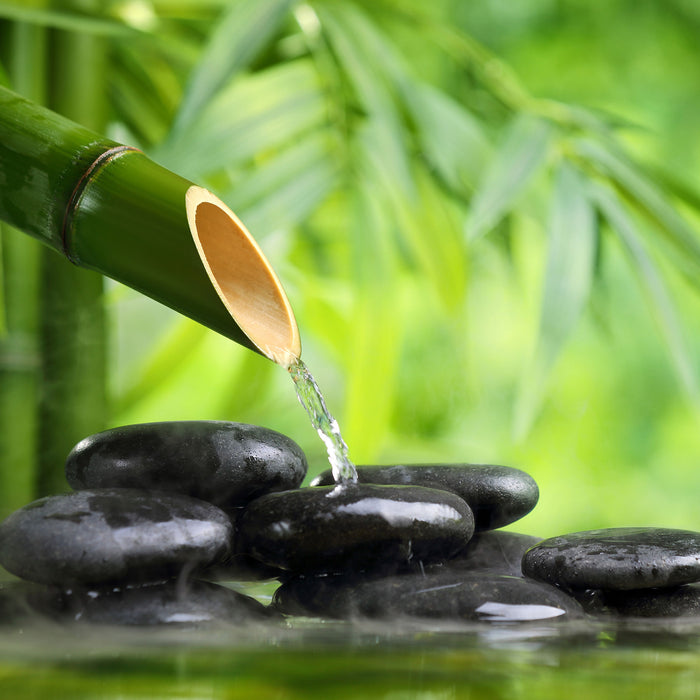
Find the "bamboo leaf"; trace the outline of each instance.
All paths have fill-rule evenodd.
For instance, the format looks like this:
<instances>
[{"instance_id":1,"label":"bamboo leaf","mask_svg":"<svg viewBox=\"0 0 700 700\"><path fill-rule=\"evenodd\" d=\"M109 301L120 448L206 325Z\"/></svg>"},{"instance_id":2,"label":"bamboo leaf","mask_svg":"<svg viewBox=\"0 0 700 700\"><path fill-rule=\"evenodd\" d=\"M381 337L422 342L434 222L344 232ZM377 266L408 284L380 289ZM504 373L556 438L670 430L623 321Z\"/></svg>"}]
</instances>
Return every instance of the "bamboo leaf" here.
<instances>
[{"instance_id":1,"label":"bamboo leaf","mask_svg":"<svg viewBox=\"0 0 700 700\"><path fill-rule=\"evenodd\" d=\"M7 73L4 68L1 62L0 65L0 85L10 88L10 81Z\"/></svg>"},{"instance_id":2,"label":"bamboo leaf","mask_svg":"<svg viewBox=\"0 0 700 700\"><path fill-rule=\"evenodd\" d=\"M312 134L302 141L265 162L255 165L254 169L246 175L242 182L234 187L228 199L250 228L256 231L256 237L262 238L272 228L295 226L303 221L335 187L338 181L338 167L331 157L327 135Z\"/></svg>"},{"instance_id":3,"label":"bamboo leaf","mask_svg":"<svg viewBox=\"0 0 700 700\"><path fill-rule=\"evenodd\" d=\"M126 38L140 36L141 32L134 28L114 20L110 19L94 17L69 12L28 7L6 2L0 2L0 19L21 22L46 27L97 36L126 37Z\"/></svg>"},{"instance_id":4,"label":"bamboo leaf","mask_svg":"<svg viewBox=\"0 0 700 700\"><path fill-rule=\"evenodd\" d=\"M700 403L700 394L697 373L689 354L674 303L667 289L662 276L642 242L642 236L624 205L612 190L599 185L594 185L591 190L598 207L614 232L618 237L628 255L633 268L645 292L653 315L670 355L681 384L696 404Z\"/></svg>"},{"instance_id":5,"label":"bamboo leaf","mask_svg":"<svg viewBox=\"0 0 700 700\"><path fill-rule=\"evenodd\" d=\"M342 10L341 21L349 27L365 62L374 68L374 73L381 73L384 84L382 94L375 97L376 104L394 94L400 111L406 112L417 130L418 144L424 151L428 162L439 171L442 178L455 190L463 189L466 182L472 188L477 177L483 170L485 160L490 150L481 125L470 112L444 92L415 78L395 43L380 30L378 24L352 6L345 5ZM378 90L370 88L370 80L364 79L361 84L366 94L375 94ZM423 24L417 16L416 21Z\"/></svg>"},{"instance_id":6,"label":"bamboo leaf","mask_svg":"<svg viewBox=\"0 0 700 700\"><path fill-rule=\"evenodd\" d=\"M218 23L190 79L172 130L178 132L189 126L203 108L222 87L251 62L272 38L289 12L293 0L235 0Z\"/></svg>"},{"instance_id":7,"label":"bamboo leaf","mask_svg":"<svg viewBox=\"0 0 700 700\"><path fill-rule=\"evenodd\" d=\"M591 140L580 139L575 142L576 151L613 182L637 208L657 226L680 256L679 260L687 267L692 266L693 274L697 275L700 268L700 239L697 233L677 212L675 208L661 190L638 169L621 156Z\"/></svg>"},{"instance_id":8,"label":"bamboo leaf","mask_svg":"<svg viewBox=\"0 0 700 700\"><path fill-rule=\"evenodd\" d=\"M149 145L162 142L169 129L173 114L179 104L181 90L176 71L170 60L159 51L142 43L135 46L132 41L115 44L111 53L110 79L111 101L120 120L125 122L131 132L138 135L141 143Z\"/></svg>"},{"instance_id":9,"label":"bamboo leaf","mask_svg":"<svg viewBox=\"0 0 700 700\"><path fill-rule=\"evenodd\" d=\"M461 307L465 296L468 278L467 261L461 229L461 217L438 188L434 180L419 169L415 175L418 197L417 202L408 201L395 190L389 193L392 216L399 225L404 245L413 265L420 273L431 290L436 292L444 307L450 311L454 311Z\"/></svg>"},{"instance_id":10,"label":"bamboo leaf","mask_svg":"<svg viewBox=\"0 0 700 700\"><path fill-rule=\"evenodd\" d=\"M120 113L124 115L124 120L128 122L128 128L133 130L138 139L139 143L159 143L167 129L167 124L162 117L160 105L155 104L152 100L153 94L146 93L128 76L122 73L115 72L111 80L111 86L114 100Z\"/></svg>"},{"instance_id":11,"label":"bamboo leaf","mask_svg":"<svg viewBox=\"0 0 700 700\"><path fill-rule=\"evenodd\" d=\"M696 190L691 184L671 173L661 168L647 165L645 169L648 173L650 170L654 180L657 181L664 190L695 210L700 212L700 191Z\"/></svg>"},{"instance_id":12,"label":"bamboo leaf","mask_svg":"<svg viewBox=\"0 0 700 700\"><path fill-rule=\"evenodd\" d=\"M546 157L551 137L551 130L547 122L528 116L522 116L515 119L508 130L501 146L495 155L472 201L472 206L466 229L470 240L474 240L484 235L495 226L502 217L507 214L517 198L524 190Z\"/></svg>"},{"instance_id":13,"label":"bamboo leaf","mask_svg":"<svg viewBox=\"0 0 700 700\"><path fill-rule=\"evenodd\" d=\"M514 428L516 437L521 438L528 433L540 405L546 382L561 351L579 319L588 299L593 276L597 238L594 211L586 195L580 175L570 166L564 162L557 168L548 231L549 241L538 337L533 358L526 371L516 407Z\"/></svg>"},{"instance_id":14,"label":"bamboo leaf","mask_svg":"<svg viewBox=\"0 0 700 700\"><path fill-rule=\"evenodd\" d=\"M435 170L443 182L456 192L462 192L466 189L472 189L484 169L490 150L488 142L478 121L468 110L444 93L429 85L416 83L403 95L417 128L417 138L427 161Z\"/></svg>"},{"instance_id":15,"label":"bamboo leaf","mask_svg":"<svg viewBox=\"0 0 700 700\"><path fill-rule=\"evenodd\" d=\"M246 222L256 233L256 237L263 238L274 229L285 227L292 227L302 222L329 193L337 182L337 171L330 162L320 162L300 175L298 178L290 180L270 195L249 209L242 214Z\"/></svg>"},{"instance_id":16,"label":"bamboo leaf","mask_svg":"<svg viewBox=\"0 0 700 700\"><path fill-rule=\"evenodd\" d=\"M252 166L243 170L238 177L230 198L237 211L243 211L253 207L267 196L273 195L276 190L290 181L302 175L304 171L331 157L331 142L328 133L312 132L299 141L286 148L267 157L256 160Z\"/></svg>"},{"instance_id":17,"label":"bamboo leaf","mask_svg":"<svg viewBox=\"0 0 700 700\"><path fill-rule=\"evenodd\" d=\"M317 9L322 26L337 57L338 64L353 88L360 110L372 124L362 138L372 137L377 161L383 164L382 171L409 197L415 196L415 190L410 171L410 157L405 137L405 129L402 123L393 92L393 85L383 68L386 64L392 64L394 60L393 52L387 43L382 41L378 31L369 19L352 4L325 5Z\"/></svg>"},{"instance_id":18,"label":"bamboo leaf","mask_svg":"<svg viewBox=\"0 0 700 700\"><path fill-rule=\"evenodd\" d=\"M155 158L172 169L183 173L194 179L233 165L239 162L284 146L304 133L319 129L326 121L326 107L317 76L309 60L300 60L271 68L241 79L219 94L203 111L192 126L167 143L156 153Z\"/></svg>"}]
</instances>

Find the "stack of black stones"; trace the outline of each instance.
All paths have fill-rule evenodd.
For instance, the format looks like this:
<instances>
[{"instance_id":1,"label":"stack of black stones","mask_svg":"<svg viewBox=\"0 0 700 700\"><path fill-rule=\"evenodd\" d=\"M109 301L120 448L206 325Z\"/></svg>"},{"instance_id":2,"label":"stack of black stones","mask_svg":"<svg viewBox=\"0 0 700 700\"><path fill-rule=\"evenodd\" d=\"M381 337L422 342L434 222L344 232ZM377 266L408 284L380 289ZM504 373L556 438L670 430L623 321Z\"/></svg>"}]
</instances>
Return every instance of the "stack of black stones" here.
<instances>
[{"instance_id":1,"label":"stack of black stones","mask_svg":"<svg viewBox=\"0 0 700 700\"><path fill-rule=\"evenodd\" d=\"M289 438L262 427L215 421L189 421L128 426L93 435L80 442L67 457L66 477L74 492L40 499L11 514L0 526L0 565L27 583L5 584L0 596L0 612L5 618L38 613L53 619L115 624L185 624L266 622L296 615L341 619L402 618L484 622L553 621L581 618L588 614L647 617L700 615L700 533L655 528L624 528L583 532L545 540L499 529L528 514L540 495L534 479L518 469L491 465L401 465L358 468L359 483L334 484L330 472L322 473L309 488L300 488L308 467L303 451ZM268 579L282 582L268 607L234 589L232 583Z\"/></svg>"}]
</instances>

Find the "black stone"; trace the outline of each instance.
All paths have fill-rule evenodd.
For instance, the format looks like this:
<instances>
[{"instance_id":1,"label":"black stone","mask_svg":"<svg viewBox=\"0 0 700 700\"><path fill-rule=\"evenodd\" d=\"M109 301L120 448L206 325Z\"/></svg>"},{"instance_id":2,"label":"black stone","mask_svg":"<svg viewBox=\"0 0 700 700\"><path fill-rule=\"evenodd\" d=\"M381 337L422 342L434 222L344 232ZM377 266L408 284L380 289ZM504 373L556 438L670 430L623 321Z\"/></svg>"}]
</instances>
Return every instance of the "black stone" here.
<instances>
[{"instance_id":1,"label":"black stone","mask_svg":"<svg viewBox=\"0 0 700 700\"><path fill-rule=\"evenodd\" d=\"M600 589L629 590L673 586L700 581L700 533L690 531L654 528L614 528L580 532L547 539L527 551L523 558L523 572L527 576L571 589Z\"/></svg>"},{"instance_id":2,"label":"black stone","mask_svg":"<svg viewBox=\"0 0 700 700\"><path fill-rule=\"evenodd\" d=\"M216 506L183 495L128 489L103 489L83 491L40 499L15 512L0 524L0 562L7 570L23 579L52 584L132 580L156 580L176 576L185 571L219 561L229 554L233 529L228 516Z\"/></svg>"},{"instance_id":3,"label":"black stone","mask_svg":"<svg viewBox=\"0 0 700 700\"><path fill-rule=\"evenodd\" d=\"M522 577L521 561L524 553L543 539L523 534L503 531L489 531L475 534L464 549L443 564L444 568L469 571L484 571Z\"/></svg>"},{"instance_id":4,"label":"black stone","mask_svg":"<svg viewBox=\"0 0 700 700\"><path fill-rule=\"evenodd\" d=\"M176 580L146 585L133 586L88 588L78 587L70 590L46 589L41 595L35 592L32 597L32 603L37 611L48 617L61 622L81 622L114 625L167 625L190 626L233 624L270 620L279 617L279 613L265 607L254 599L226 587L203 581L189 580Z\"/></svg>"},{"instance_id":5,"label":"black stone","mask_svg":"<svg viewBox=\"0 0 700 700\"><path fill-rule=\"evenodd\" d=\"M630 591L598 591L604 611L627 617L653 618L668 617L700 617L700 584L688 584L683 586L664 588L654 588Z\"/></svg>"},{"instance_id":6,"label":"black stone","mask_svg":"<svg viewBox=\"0 0 700 700\"><path fill-rule=\"evenodd\" d=\"M442 491L420 487L347 484L339 486L302 489L267 495L251 503L238 522L238 553L248 554L269 565L299 573L355 570L393 570L417 561L432 561L451 556L464 546L473 533L473 517L466 503L455 495Z\"/></svg>"},{"instance_id":7,"label":"black stone","mask_svg":"<svg viewBox=\"0 0 700 700\"><path fill-rule=\"evenodd\" d=\"M514 622L539 620L556 621L581 617L582 609L576 601L555 587L521 578L489 573L473 573L444 571L425 574L406 574L366 580L350 576L298 577L285 582L275 593L273 605L286 614L320 616L335 618L378 618L385 619L411 617L494 622Z\"/></svg>"},{"instance_id":8,"label":"black stone","mask_svg":"<svg viewBox=\"0 0 700 700\"><path fill-rule=\"evenodd\" d=\"M66 460L66 478L73 489L114 488L141 488L175 492L208 501L226 509L242 505L263 494L297 488L306 476L307 464L304 453L294 441L278 432L258 426L220 421L180 421L130 425L116 428L89 436L75 446Z\"/></svg>"},{"instance_id":9,"label":"black stone","mask_svg":"<svg viewBox=\"0 0 700 700\"><path fill-rule=\"evenodd\" d=\"M533 478L521 470L505 466L469 464L435 464L431 465L407 465L361 466L357 468L359 483L414 485L445 490L456 494L466 501L474 513L476 531L496 529L520 519L534 508L539 498L539 490ZM311 486L329 485L334 482L330 470L322 473L312 481Z\"/></svg>"}]
</instances>

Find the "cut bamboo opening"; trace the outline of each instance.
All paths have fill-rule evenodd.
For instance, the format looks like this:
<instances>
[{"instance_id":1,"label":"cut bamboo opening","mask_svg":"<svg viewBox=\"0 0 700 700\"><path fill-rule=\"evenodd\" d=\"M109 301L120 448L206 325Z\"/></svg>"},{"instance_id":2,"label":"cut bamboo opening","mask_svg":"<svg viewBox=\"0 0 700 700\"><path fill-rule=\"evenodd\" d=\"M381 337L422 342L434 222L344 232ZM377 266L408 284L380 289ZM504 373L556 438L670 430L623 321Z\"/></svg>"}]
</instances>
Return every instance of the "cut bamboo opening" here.
<instances>
[{"instance_id":1,"label":"cut bamboo opening","mask_svg":"<svg viewBox=\"0 0 700 700\"><path fill-rule=\"evenodd\" d=\"M189 227L202 262L211 281L224 305L242 331L263 355L286 368L302 353L298 329L291 306L279 280L257 243L239 219L220 199L204 188L192 186L186 192L186 205Z\"/></svg>"}]
</instances>

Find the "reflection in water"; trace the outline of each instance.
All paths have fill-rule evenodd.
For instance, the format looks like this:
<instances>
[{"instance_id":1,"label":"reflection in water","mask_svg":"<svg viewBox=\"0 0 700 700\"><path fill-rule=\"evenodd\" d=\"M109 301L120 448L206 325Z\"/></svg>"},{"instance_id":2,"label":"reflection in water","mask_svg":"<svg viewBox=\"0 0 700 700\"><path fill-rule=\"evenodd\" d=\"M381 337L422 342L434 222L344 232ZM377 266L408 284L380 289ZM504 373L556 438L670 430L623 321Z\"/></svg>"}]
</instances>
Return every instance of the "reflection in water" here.
<instances>
[{"instance_id":1,"label":"reflection in water","mask_svg":"<svg viewBox=\"0 0 700 700\"><path fill-rule=\"evenodd\" d=\"M476 608L476 612L481 615L484 621L491 622L503 622L534 621L548 619L558 617L565 614L565 610L555 607L547 605L525 604L509 604L494 602L487 602Z\"/></svg>"},{"instance_id":2,"label":"reflection in water","mask_svg":"<svg viewBox=\"0 0 700 700\"><path fill-rule=\"evenodd\" d=\"M67 625L26 620L12 622L6 617L0 620L0 684L4 698L29 697L40 700L101 698L105 700L150 697L192 699L199 698L318 700L334 697L352 698L475 699L587 698L629 700L648 697L696 699L700 681L700 621L630 622L590 619L560 623L522 622L459 623L448 620L397 620L390 622L332 622L303 618L257 626L238 625L209 627L129 628L81 624Z\"/></svg>"}]
</instances>

